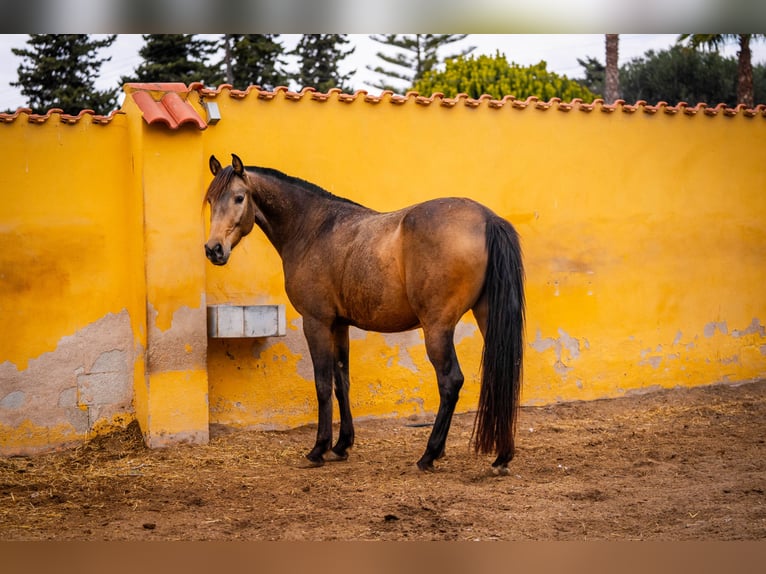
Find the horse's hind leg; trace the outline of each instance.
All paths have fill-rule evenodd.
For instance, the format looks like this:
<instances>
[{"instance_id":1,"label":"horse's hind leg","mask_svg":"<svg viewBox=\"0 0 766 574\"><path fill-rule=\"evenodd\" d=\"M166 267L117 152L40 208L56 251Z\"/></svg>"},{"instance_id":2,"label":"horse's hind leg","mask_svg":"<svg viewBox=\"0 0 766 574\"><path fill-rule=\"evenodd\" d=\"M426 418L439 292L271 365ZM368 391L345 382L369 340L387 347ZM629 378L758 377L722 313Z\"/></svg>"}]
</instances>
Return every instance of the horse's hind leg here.
<instances>
[{"instance_id":1,"label":"horse's hind leg","mask_svg":"<svg viewBox=\"0 0 766 574\"><path fill-rule=\"evenodd\" d=\"M433 461L443 455L447 437L460 390L463 384L464 378L459 366L453 340L454 329L432 331L424 328L426 348L430 360L436 372L438 386L440 398L440 404L434 424L425 452L416 465L422 470L429 471L433 470Z\"/></svg>"},{"instance_id":2,"label":"horse's hind leg","mask_svg":"<svg viewBox=\"0 0 766 574\"><path fill-rule=\"evenodd\" d=\"M349 376L349 328L345 325L336 327L334 332L335 348L334 374L335 394L338 402L340 415L340 428L338 440L335 445L325 456L326 460L345 460L348 456L347 449L354 445L354 430L349 398L350 381Z\"/></svg>"}]
</instances>

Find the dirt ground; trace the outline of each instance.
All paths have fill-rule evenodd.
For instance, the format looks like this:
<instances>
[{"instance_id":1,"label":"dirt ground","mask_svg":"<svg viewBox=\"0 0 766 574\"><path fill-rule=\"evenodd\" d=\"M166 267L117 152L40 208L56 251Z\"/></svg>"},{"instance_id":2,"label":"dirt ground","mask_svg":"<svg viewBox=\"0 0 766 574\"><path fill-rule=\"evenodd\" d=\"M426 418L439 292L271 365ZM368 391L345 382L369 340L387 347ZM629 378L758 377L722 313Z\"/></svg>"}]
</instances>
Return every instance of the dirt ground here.
<instances>
[{"instance_id":1,"label":"dirt ground","mask_svg":"<svg viewBox=\"0 0 766 574\"><path fill-rule=\"evenodd\" d=\"M522 408L517 436L518 449L508 477L494 477L489 471L491 457L477 456L468 448L474 414L456 415L445 453L434 473L421 473L415 466L430 431L428 421L398 420L357 421L357 442L347 461L306 469L303 457L313 443L315 428L307 427L285 432L259 432L214 428L210 444L157 450L144 449L135 425L68 451L38 456L0 459L0 540L529 540L763 540L766 536L766 449L763 425L766 420L766 381L733 386L722 385L655 392L627 398Z\"/></svg>"}]
</instances>

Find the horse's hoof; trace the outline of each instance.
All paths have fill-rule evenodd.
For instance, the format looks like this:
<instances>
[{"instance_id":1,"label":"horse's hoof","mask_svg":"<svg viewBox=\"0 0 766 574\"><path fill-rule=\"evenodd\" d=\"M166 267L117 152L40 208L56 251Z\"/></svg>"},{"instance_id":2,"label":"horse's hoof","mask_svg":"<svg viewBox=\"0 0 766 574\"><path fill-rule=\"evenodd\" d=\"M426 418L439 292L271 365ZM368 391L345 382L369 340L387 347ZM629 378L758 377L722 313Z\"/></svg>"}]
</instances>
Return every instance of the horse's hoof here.
<instances>
[{"instance_id":1,"label":"horse's hoof","mask_svg":"<svg viewBox=\"0 0 766 574\"><path fill-rule=\"evenodd\" d=\"M422 460L417 462L417 466L420 471L433 473L435 469L432 463L424 462Z\"/></svg>"},{"instance_id":2,"label":"horse's hoof","mask_svg":"<svg viewBox=\"0 0 766 574\"><path fill-rule=\"evenodd\" d=\"M315 468L320 467L324 465L325 461L321 456L317 458L307 454L305 458L306 462L306 468Z\"/></svg>"},{"instance_id":3,"label":"horse's hoof","mask_svg":"<svg viewBox=\"0 0 766 574\"><path fill-rule=\"evenodd\" d=\"M327 462L338 462L345 461L348 459L348 455L347 451L342 454L336 454L333 450L329 450L324 456L324 460Z\"/></svg>"},{"instance_id":4,"label":"horse's hoof","mask_svg":"<svg viewBox=\"0 0 766 574\"><path fill-rule=\"evenodd\" d=\"M510 471L508 467L505 465L500 465L496 466L492 466L492 471L493 475L498 476L506 476L510 475Z\"/></svg>"}]
</instances>

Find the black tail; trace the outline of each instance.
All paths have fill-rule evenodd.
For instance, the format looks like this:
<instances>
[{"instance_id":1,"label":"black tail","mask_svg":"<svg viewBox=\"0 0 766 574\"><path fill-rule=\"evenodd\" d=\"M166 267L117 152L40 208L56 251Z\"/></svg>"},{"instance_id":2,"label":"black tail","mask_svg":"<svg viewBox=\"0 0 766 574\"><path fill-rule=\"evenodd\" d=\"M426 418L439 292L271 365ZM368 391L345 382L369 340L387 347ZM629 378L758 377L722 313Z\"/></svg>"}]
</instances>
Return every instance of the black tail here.
<instances>
[{"instance_id":1,"label":"black tail","mask_svg":"<svg viewBox=\"0 0 766 574\"><path fill-rule=\"evenodd\" d=\"M505 464L513 457L516 419L521 388L525 310L524 283L524 272L519 239L515 229L506 221L492 214L486 224L486 240L488 260L485 282L485 295L488 300L487 322L482 363L482 380L474 435L476 451L482 453L498 452L497 464Z\"/></svg>"}]
</instances>

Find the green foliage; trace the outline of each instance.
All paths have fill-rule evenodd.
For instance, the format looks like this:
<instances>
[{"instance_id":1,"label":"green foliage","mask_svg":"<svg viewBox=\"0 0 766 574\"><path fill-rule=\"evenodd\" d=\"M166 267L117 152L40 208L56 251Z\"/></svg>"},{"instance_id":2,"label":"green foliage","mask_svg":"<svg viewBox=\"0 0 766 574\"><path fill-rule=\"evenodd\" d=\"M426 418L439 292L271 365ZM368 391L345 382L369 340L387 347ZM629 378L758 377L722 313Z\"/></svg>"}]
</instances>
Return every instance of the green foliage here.
<instances>
[{"instance_id":1,"label":"green foliage","mask_svg":"<svg viewBox=\"0 0 766 574\"><path fill-rule=\"evenodd\" d=\"M586 60L577 58L577 62L585 69L585 78L581 79L574 79L576 81L589 90L594 93L600 94L604 92L605 84L605 76L606 72L605 65L595 58L589 56Z\"/></svg>"},{"instance_id":2,"label":"green foliage","mask_svg":"<svg viewBox=\"0 0 766 574\"><path fill-rule=\"evenodd\" d=\"M138 53L144 59L131 76L126 76L121 79L121 83L138 82L181 82L188 84L199 81L209 85L218 84L222 79L220 67L208 65L207 61L218 48L217 42L198 38L196 34L147 34L142 36L145 43Z\"/></svg>"},{"instance_id":3,"label":"green foliage","mask_svg":"<svg viewBox=\"0 0 766 574\"><path fill-rule=\"evenodd\" d=\"M292 54L299 56L299 71L291 78L297 82L301 89L305 87L312 87L321 92L326 92L333 88L339 88L344 91L351 91L346 84L353 74L341 74L339 70L339 64L342 60L353 52L355 48L344 49L345 45L350 43L345 34L304 34Z\"/></svg>"},{"instance_id":4,"label":"green foliage","mask_svg":"<svg viewBox=\"0 0 766 574\"><path fill-rule=\"evenodd\" d=\"M25 49L11 48L14 54L24 59L18 69L18 82L11 82L12 86L20 87L22 95L28 98L28 106L36 113L43 113L52 108L60 108L66 113L75 115L84 109L91 109L100 114L107 114L116 107L117 89L101 91L95 89L94 84L103 63L111 58L98 58L99 51L112 45L117 35L110 35L100 40L93 40L90 36L83 34L31 34Z\"/></svg>"},{"instance_id":5,"label":"green foliage","mask_svg":"<svg viewBox=\"0 0 766 574\"><path fill-rule=\"evenodd\" d=\"M716 52L703 52L675 44L671 49L658 52L647 51L643 57L633 59L621 68L621 86L624 100L631 103L640 100L645 100L652 105L664 100L673 106L681 101L694 105L700 102L711 104L724 103L733 106L737 103L737 62L732 58L725 58Z\"/></svg>"},{"instance_id":6,"label":"green foliage","mask_svg":"<svg viewBox=\"0 0 766 574\"><path fill-rule=\"evenodd\" d=\"M288 75L284 70L285 62L282 58L285 49L279 41L279 34L228 34L223 36L224 54L224 65L226 69L225 81L231 84L238 89L245 89L251 85L256 85L264 89L271 90L280 85L288 85Z\"/></svg>"},{"instance_id":7,"label":"green foliage","mask_svg":"<svg viewBox=\"0 0 766 574\"><path fill-rule=\"evenodd\" d=\"M388 78L405 82L408 86L420 80L426 72L431 71L440 62L438 51L445 46L465 39L467 34L389 34L385 35L370 35L371 39L396 50L394 56L379 51L376 56L394 68L373 67L367 66L367 68ZM396 87L385 81L381 81L373 85L382 90L398 91ZM476 48L471 46L448 58L467 55Z\"/></svg>"},{"instance_id":8,"label":"green foliage","mask_svg":"<svg viewBox=\"0 0 766 574\"><path fill-rule=\"evenodd\" d=\"M737 91L737 103L751 107L755 105L755 91L754 87L756 83L752 61L751 42L766 39L766 34L681 34L678 39L679 43L687 42L693 48L709 48L716 51L726 43L736 42L738 46Z\"/></svg>"},{"instance_id":9,"label":"green foliage","mask_svg":"<svg viewBox=\"0 0 766 574\"><path fill-rule=\"evenodd\" d=\"M414 90L424 95L441 92L448 97L453 97L460 93L465 93L474 98L487 94L499 99L506 95L511 95L519 99L536 96L545 102L556 96L567 102L577 97L586 102L592 102L597 96L575 81L547 70L547 63L542 61L536 65L526 66L508 62L504 55L497 51L495 56L462 56L447 60L444 71L433 70L424 74L423 78L412 86Z\"/></svg>"}]
</instances>

